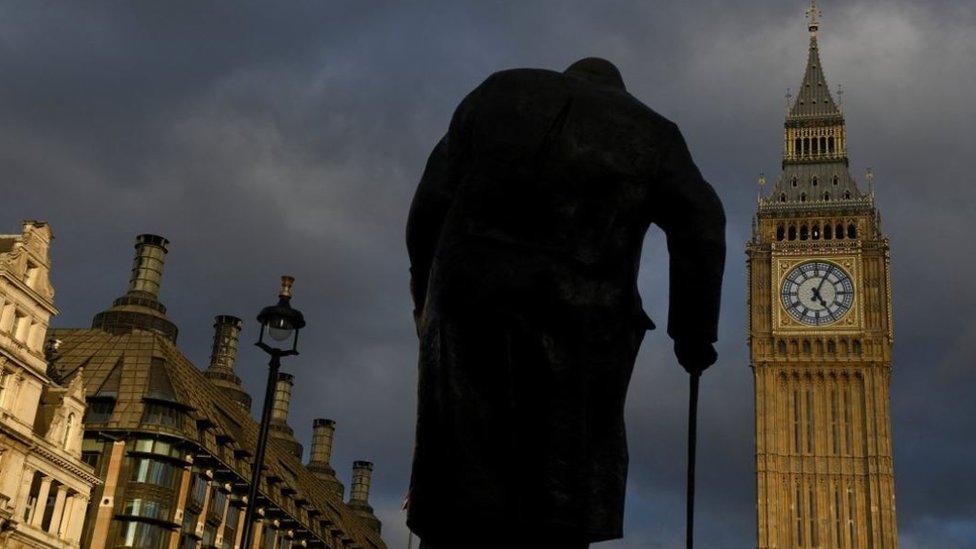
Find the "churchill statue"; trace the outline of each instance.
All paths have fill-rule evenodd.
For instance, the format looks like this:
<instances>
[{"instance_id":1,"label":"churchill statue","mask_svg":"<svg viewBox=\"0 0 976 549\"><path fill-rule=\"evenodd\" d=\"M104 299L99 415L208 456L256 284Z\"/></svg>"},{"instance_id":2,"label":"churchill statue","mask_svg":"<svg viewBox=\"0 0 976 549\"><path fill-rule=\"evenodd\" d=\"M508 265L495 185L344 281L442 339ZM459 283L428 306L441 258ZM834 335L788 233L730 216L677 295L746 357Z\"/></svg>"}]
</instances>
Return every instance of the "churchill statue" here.
<instances>
[{"instance_id":1,"label":"churchill statue","mask_svg":"<svg viewBox=\"0 0 976 549\"><path fill-rule=\"evenodd\" d=\"M630 95L616 66L602 59L586 57L562 72L517 68L494 73L468 95L456 109L447 132L430 155L409 212L407 239L419 350L418 416L408 507L408 527L421 538L421 549L576 549L621 536L628 461L624 416L625 396L644 333L655 326L644 310L636 284L644 236L652 222L666 233L669 256L670 297L667 328L679 365L696 374L714 363L724 255L724 212L719 198L697 169L677 126Z\"/></svg>"}]
</instances>

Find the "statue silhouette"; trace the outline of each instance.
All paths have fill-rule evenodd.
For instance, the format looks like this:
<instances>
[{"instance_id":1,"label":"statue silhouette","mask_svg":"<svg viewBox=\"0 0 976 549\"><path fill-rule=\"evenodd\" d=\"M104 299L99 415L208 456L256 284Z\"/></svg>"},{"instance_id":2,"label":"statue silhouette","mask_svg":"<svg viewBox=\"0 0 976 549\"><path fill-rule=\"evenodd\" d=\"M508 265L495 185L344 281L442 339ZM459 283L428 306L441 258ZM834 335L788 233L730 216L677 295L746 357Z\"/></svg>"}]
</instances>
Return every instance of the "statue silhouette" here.
<instances>
[{"instance_id":1,"label":"statue silhouette","mask_svg":"<svg viewBox=\"0 0 976 549\"><path fill-rule=\"evenodd\" d=\"M724 213L719 199L694 164L677 126L629 95L617 69L608 61L587 57L560 73L536 68L495 72L460 103L445 135L431 153L410 210L407 235L420 355L416 442L408 507L408 524L428 549L581 548L593 542L621 537L628 458L624 422L624 402L636 355L645 333L654 326L642 307L636 283L644 235L652 222L665 230L670 258L670 300L668 329L680 364L695 373L713 364L724 257Z\"/></svg>"}]
</instances>

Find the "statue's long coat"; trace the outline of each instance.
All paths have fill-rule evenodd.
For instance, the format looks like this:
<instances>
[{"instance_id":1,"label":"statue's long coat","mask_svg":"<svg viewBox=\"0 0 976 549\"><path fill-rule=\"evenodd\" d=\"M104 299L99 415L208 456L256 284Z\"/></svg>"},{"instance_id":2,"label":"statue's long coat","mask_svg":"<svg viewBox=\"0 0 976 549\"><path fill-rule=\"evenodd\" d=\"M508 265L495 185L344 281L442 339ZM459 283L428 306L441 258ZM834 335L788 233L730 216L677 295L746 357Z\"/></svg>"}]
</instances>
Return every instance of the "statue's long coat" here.
<instances>
[{"instance_id":1,"label":"statue's long coat","mask_svg":"<svg viewBox=\"0 0 976 549\"><path fill-rule=\"evenodd\" d=\"M548 70L518 69L493 74L460 104L447 133L431 154L410 211L407 234L420 343L419 406L408 520L411 530L432 542L457 535L503 537L528 529L568 533L592 542L620 537L628 461L623 413L627 387L643 333L654 326L643 310L636 283L643 238L651 222L665 230L670 256L669 335L707 343L715 341L724 255L724 214L717 196L695 166L676 125L652 111L622 89Z\"/></svg>"}]
</instances>

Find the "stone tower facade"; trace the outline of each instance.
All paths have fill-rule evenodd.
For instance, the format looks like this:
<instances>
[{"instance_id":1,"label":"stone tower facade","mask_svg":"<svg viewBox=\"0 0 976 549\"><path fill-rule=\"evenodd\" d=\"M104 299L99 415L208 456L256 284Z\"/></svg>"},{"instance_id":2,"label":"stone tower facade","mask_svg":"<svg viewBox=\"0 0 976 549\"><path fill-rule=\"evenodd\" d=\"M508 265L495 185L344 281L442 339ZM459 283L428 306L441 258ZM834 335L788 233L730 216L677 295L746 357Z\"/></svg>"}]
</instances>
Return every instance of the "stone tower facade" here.
<instances>
[{"instance_id":1,"label":"stone tower facade","mask_svg":"<svg viewBox=\"0 0 976 549\"><path fill-rule=\"evenodd\" d=\"M752 239L747 247L749 296L749 347L755 387L755 411L758 548L836 547L841 548L892 548L897 546L889 397L892 333L888 238L882 233L872 187L863 193L849 172L844 116L827 87L818 49L819 13L815 1L808 12L810 37L808 59L804 79L786 117L782 171L769 194L760 194Z\"/></svg>"}]
</instances>

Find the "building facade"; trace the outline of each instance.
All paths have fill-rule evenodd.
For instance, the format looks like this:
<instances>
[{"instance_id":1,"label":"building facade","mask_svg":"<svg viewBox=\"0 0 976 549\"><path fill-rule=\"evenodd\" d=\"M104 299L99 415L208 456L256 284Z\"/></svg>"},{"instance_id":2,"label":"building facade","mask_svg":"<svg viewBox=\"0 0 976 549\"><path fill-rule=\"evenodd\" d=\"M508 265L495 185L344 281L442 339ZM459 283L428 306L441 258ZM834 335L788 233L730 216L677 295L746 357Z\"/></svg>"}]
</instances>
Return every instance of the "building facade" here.
<instances>
[{"instance_id":1,"label":"building facade","mask_svg":"<svg viewBox=\"0 0 976 549\"><path fill-rule=\"evenodd\" d=\"M867 192L862 192L849 172L844 116L828 89L818 50L819 13L815 1L808 12L810 37L807 64L801 88L792 101L786 118L782 172L768 195L760 195L752 239L747 247L749 298L749 343L755 390L755 410L758 547L763 548L891 548L897 546L889 396L893 336L892 329L888 239L882 231L869 171Z\"/></svg>"},{"instance_id":2,"label":"building facade","mask_svg":"<svg viewBox=\"0 0 976 549\"><path fill-rule=\"evenodd\" d=\"M58 312L53 303L54 291L49 279L50 265L48 250L54 234L44 222L25 221L21 235L0 235L0 546L7 548L78 548L92 487L99 482L91 467L81 461L81 451L85 408L83 375L79 374L65 384L50 371L46 355L57 354L57 344L44 345L49 319Z\"/></svg>"},{"instance_id":3,"label":"building facade","mask_svg":"<svg viewBox=\"0 0 976 549\"><path fill-rule=\"evenodd\" d=\"M368 481L349 504L343 501L341 487L329 463L333 435L314 438L309 469L301 462L302 450L287 424L291 379L279 380L275 402L275 435L269 440L258 501L246 501L259 425L250 414L250 400L234 370L242 320L225 314L216 318L211 362L204 372L193 365L176 346L178 330L158 297L169 241L156 235L139 235L127 293L95 316L90 329L58 329L51 334L62 343L50 363L62 379L71 380L84 373L88 408L81 454L103 481L93 493L93 504L81 535L83 548L134 547L149 549L240 549L246 505L256 504L258 516L251 549L291 549L296 547L385 549L378 519L364 515L361 500L368 498Z\"/></svg>"}]
</instances>

